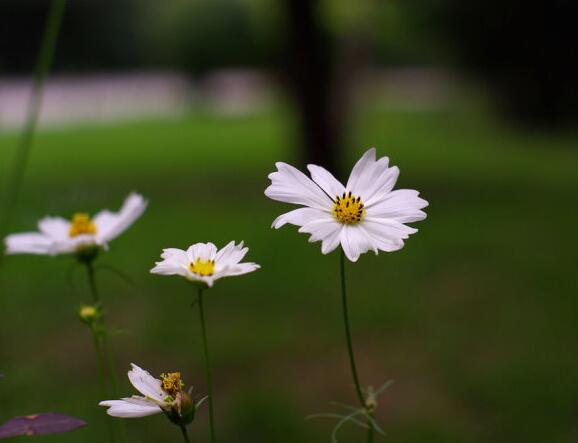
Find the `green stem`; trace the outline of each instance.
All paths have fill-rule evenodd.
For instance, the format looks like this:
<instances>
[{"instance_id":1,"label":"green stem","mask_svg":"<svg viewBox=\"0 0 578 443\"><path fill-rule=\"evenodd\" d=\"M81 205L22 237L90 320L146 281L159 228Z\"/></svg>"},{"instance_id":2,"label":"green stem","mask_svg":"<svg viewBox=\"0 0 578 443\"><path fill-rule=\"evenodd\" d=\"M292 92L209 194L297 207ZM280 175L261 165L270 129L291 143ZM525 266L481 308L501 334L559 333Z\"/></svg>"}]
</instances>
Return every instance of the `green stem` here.
<instances>
[{"instance_id":1,"label":"green stem","mask_svg":"<svg viewBox=\"0 0 578 443\"><path fill-rule=\"evenodd\" d=\"M56 45L60 31L66 4L66 0L53 0L47 18L39 52L34 69L33 87L28 106L26 120L16 151L16 155L8 183L4 184L7 194L0 215L0 240L5 238L9 228L22 184L24 173L26 168L35 130L40 112L44 81L48 73L51 69ZM12 405L12 392L8 391L7 395L0 396L0 402L3 406L4 411L10 412ZM8 359L3 338L0 342L0 359L4 364L3 370L8 370ZM0 253L0 266L6 254ZM4 331L0 330L0 335L5 336ZM0 296L0 302L3 303L3 297ZM4 311L4 306L0 306L0 310Z\"/></svg>"},{"instance_id":2,"label":"green stem","mask_svg":"<svg viewBox=\"0 0 578 443\"><path fill-rule=\"evenodd\" d=\"M108 330L106 326L104 315L102 312L102 303L96 283L94 266L92 260L85 261L87 270L89 287L94 302L101 311L96 328L98 328L99 343L101 344L103 355L105 356L106 366L108 370L108 378L110 382L110 394L116 396L118 382L117 384L116 372L113 355L108 342Z\"/></svg>"},{"instance_id":3,"label":"green stem","mask_svg":"<svg viewBox=\"0 0 578 443\"><path fill-rule=\"evenodd\" d=\"M94 328L98 325L91 325L90 328L93 338L93 342L97 360L98 372L99 370L101 388L103 392L109 398L113 398L113 395L108 388L106 373L106 367L104 354L102 346L102 335ZM110 442L114 443L116 440L113 424L111 420L107 420L107 428Z\"/></svg>"},{"instance_id":4,"label":"green stem","mask_svg":"<svg viewBox=\"0 0 578 443\"><path fill-rule=\"evenodd\" d=\"M10 223L21 187L24 174L33 142L35 132L41 109L44 83L47 76L52 67L55 49L65 10L66 0L52 0L45 27L40 50L35 67L32 91L28 105L26 119L21 137L17 148L15 161L7 187L9 192L6 199L4 209L4 215L0 224L0 238L4 237Z\"/></svg>"},{"instance_id":5,"label":"green stem","mask_svg":"<svg viewBox=\"0 0 578 443\"><path fill-rule=\"evenodd\" d=\"M209 417L211 437L211 442L216 443L216 438L214 422L214 409L213 400L212 379L212 375L209 355L207 335L203 299L203 288L199 288L198 294L199 310L199 314L202 332L202 336L205 362L205 367L207 383L208 402L209 410Z\"/></svg>"},{"instance_id":6,"label":"green stem","mask_svg":"<svg viewBox=\"0 0 578 443\"><path fill-rule=\"evenodd\" d=\"M341 293L342 293L342 305L344 325L350 365L352 375L357 397L360 403L361 407L367 410L367 406L359 380L355 359L351 335L349 319L346 282L345 269L345 253L341 248L340 259ZM373 441L373 424L368 419L368 433L367 442L370 443Z\"/></svg>"},{"instance_id":7,"label":"green stem","mask_svg":"<svg viewBox=\"0 0 578 443\"><path fill-rule=\"evenodd\" d=\"M103 313L102 312L102 305L96 281L93 259L82 260L86 267L89 287L92 297L94 303L100 311L100 316L90 325L90 329L93 335L94 344L100 373L102 380L103 388L108 398L115 398L117 390L117 382L113 356L108 341L108 335ZM112 443L116 442L116 435L113 423L108 419L108 426L109 438Z\"/></svg>"},{"instance_id":8,"label":"green stem","mask_svg":"<svg viewBox=\"0 0 578 443\"><path fill-rule=\"evenodd\" d=\"M89 287L92 296L94 304L100 304L100 298L95 278L95 271L92 259L85 262L87 270Z\"/></svg>"},{"instance_id":9,"label":"green stem","mask_svg":"<svg viewBox=\"0 0 578 443\"><path fill-rule=\"evenodd\" d=\"M343 315L349 360L356 393L361 406L365 408L365 399L360 384L356 366L350 330L346 287L345 266L345 255L342 248L341 250L340 261L341 289L342 295L342 305Z\"/></svg>"},{"instance_id":10,"label":"green stem","mask_svg":"<svg viewBox=\"0 0 578 443\"><path fill-rule=\"evenodd\" d=\"M190 438L189 440L188 432L185 426L183 425L181 425L180 428L184 439L186 443L190 443Z\"/></svg>"},{"instance_id":11,"label":"green stem","mask_svg":"<svg viewBox=\"0 0 578 443\"><path fill-rule=\"evenodd\" d=\"M368 427L369 425L367 436L367 443L371 443L373 442L374 434L374 428L372 422L368 420ZM368 412L369 416L372 418L374 417L373 412Z\"/></svg>"}]
</instances>

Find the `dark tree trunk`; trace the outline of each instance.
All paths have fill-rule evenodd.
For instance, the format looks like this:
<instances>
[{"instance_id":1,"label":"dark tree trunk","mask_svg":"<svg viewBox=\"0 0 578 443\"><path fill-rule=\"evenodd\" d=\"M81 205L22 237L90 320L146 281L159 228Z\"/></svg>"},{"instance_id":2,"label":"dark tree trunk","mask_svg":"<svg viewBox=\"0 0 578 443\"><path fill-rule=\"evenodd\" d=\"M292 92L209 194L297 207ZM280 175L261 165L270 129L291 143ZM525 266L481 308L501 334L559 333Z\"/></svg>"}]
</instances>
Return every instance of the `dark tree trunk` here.
<instances>
[{"instance_id":1,"label":"dark tree trunk","mask_svg":"<svg viewBox=\"0 0 578 443\"><path fill-rule=\"evenodd\" d=\"M285 0L287 15L287 37L284 61L285 67L283 74L291 97L294 101L300 126L301 162L321 165L331 170L338 168L343 142L342 127L339 116L335 84L335 41L323 27L319 14L319 0Z\"/></svg>"}]
</instances>

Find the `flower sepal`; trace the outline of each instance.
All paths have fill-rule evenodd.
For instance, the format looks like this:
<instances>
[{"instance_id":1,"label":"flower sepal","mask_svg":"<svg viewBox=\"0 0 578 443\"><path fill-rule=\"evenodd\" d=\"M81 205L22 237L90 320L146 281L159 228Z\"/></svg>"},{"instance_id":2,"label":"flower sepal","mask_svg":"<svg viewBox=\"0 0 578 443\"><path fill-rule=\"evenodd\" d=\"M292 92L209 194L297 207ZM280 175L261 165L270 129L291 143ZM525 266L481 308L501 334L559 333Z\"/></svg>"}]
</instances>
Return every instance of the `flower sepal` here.
<instances>
[{"instance_id":1,"label":"flower sepal","mask_svg":"<svg viewBox=\"0 0 578 443\"><path fill-rule=\"evenodd\" d=\"M75 254L78 261L83 264L88 264L93 262L98 256L102 248L100 246L92 244L88 244L86 245L82 245L78 247Z\"/></svg>"},{"instance_id":2,"label":"flower sepal","mask_svg":"<svg viewBox=\"0 0 578 443\"><path fill-rule=\"evenodd\" d=\"M207 396L196 402L193 399L190 392L181 391L176 394L176 397L172 404L170 409L163 409L164 413L171 422L179 426L185 426L191 423L195 419L196 413L200 405L204 402Z\"/></svg>"}]
</instances>

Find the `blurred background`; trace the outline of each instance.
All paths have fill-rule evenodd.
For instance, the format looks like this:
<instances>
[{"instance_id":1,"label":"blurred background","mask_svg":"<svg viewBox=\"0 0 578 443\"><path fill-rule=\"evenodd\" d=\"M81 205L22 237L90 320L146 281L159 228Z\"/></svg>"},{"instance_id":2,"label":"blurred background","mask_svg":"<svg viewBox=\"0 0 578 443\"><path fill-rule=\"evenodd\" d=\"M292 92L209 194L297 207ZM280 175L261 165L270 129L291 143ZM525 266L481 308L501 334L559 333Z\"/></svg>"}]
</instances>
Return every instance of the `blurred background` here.
<instances>
[{"instance_id":1,"label":"blurred background","mask_svg":"<svg viewBox=\"0 0 578 443\"><path fill-rule=\"evenodd\" d=\"M46 84L43 113L9 231L34 231L37 220L48 214L69 217L78 211L116 210L130 191L138 191L151 200L146 214L99 259L98 280L106 305L124 395L134 392L123 375L132 361L155 373L180 369L199 394L205 393L198 312L188 308L195 292L181 280L148 274L163 247L185 247L194 242L244 240L250 248L248 259L263 265L258 273L217 283L207 300L210 341L214 359L218 432L221 442L327 443L334 420L304 418L311 413L336 411L331 401L354 404L339 305L338 253L325 256L293 227L269 230L270 222L288 207L266 199L263 194L275 161L323 164L345 179L356 158L371 145L402 169L398 186L418 189L429 202L428 217L399 253L364 256L348 268L353 333L362 383L375 386L396 380L380 399L377 415L390 441L399 443L574 442L578 439L578 318L576 268L578 261L578 173L576 30L572 1L557 0L535 5L513 1L378 0L172 0L69 0L51 74ZM89 331L76 318L76 307L90 299L84 273L71 257L12 256L0 262L0 422L12 416L51 410L87 419L89 427L66 435L34 439L49 442L103 442L107 434ZM6 184L16 153L48 7L46 0L0 0L0 198L10 193ZM128 442L179 441L180 435L160 416L126 422ZM191 428L193 441L208 441L207 412L204 408ZM361 430L344 426L340 442L361 441ZM109 269L120 269L130 283Z\"/></svg>"}]
</instances>

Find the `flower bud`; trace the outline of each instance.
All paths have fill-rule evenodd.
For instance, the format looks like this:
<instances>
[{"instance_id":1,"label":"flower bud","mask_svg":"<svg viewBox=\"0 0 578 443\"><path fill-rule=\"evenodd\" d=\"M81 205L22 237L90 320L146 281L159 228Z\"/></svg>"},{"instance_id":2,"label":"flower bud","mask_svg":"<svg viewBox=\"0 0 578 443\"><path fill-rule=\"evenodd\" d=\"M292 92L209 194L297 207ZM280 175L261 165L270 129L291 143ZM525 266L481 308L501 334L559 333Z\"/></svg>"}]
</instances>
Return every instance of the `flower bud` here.
<instances>
[{"instance_id":1,"label":"flower bud","mask_svg":"<svg viewBox=\"0 0 578 443\"><path fill-rule=\"evenodd\" d=\"M99 307L92 305L81 305L78 311L78 316L83 323L89 324L93 324L95 320L99 318L100 314Z\"/></svg>"}]
</instances>

